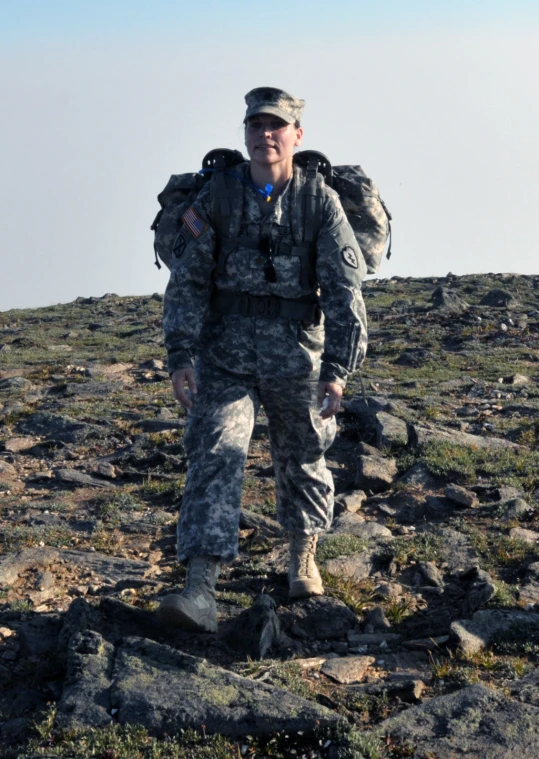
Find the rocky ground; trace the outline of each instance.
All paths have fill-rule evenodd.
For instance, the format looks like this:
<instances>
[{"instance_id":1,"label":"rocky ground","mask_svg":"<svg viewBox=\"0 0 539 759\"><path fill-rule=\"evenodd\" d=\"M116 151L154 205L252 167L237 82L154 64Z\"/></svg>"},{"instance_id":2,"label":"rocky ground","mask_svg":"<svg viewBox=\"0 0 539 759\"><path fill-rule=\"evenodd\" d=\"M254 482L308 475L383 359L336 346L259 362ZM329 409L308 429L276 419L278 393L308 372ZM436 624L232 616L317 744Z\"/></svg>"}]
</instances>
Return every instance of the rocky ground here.
<instances>
[{"instance_id":1,"label":"rocky ground","mask_svg":"<svg viewBox=\"0 0 539 759\"><path fill-rule=\"evenodd\" d=\"M493 275L368 281L364 290L370 317L370 349L361 377L355 374L346 391L337 439L328 456L337 491L336 520L318 548L327 596L293 603L287 601L285 541L275 520L274 486L265 418L258 419L248 461L243 498L240 558L224 570L218 584L220 627L216 635L177 633L161 629L154 614L160 598L180 583L185 570L175 562L174 532L186 467L182 439L185 417L172 398L164 365L160 320L162 298L103 296L43 309L0 312L0 753L5 759L48 757L119 759L135 757L291 757L451 759L463 755L493 759L539 756L539 276Z\"/></svg>"}]
</instances>

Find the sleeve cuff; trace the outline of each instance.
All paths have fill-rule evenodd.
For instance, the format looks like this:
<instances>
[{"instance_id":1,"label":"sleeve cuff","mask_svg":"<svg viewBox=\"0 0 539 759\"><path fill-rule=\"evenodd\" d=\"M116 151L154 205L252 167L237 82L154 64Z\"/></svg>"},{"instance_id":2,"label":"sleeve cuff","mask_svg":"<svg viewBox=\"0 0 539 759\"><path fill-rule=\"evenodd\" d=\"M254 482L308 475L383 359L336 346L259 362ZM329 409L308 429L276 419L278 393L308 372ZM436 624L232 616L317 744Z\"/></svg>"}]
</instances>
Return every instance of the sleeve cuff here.
<instances>
[{"instance_id":1,"label":"sleeve cuff","mask_svg":"<svg viewBox=\"0 0 539 759\"><path fill-rule=\"evenodd\" d=\"M169 375L171 375L179 369L194 368L194 362L189 352L185 351L180 351L168 355L168 359L167 364Z\"/></svg>"},{"instance_id":2,"label":"sleeve cuff","mask_svg":"<svg viewBox=\"0 0 539 759\"><path fill-rule=\"evenodd\" d=\"M343 367L336 363L322 362L320 374L320 382L335 383L344 388L346 385L348 374Z\"/></svg>"}]
</instances>

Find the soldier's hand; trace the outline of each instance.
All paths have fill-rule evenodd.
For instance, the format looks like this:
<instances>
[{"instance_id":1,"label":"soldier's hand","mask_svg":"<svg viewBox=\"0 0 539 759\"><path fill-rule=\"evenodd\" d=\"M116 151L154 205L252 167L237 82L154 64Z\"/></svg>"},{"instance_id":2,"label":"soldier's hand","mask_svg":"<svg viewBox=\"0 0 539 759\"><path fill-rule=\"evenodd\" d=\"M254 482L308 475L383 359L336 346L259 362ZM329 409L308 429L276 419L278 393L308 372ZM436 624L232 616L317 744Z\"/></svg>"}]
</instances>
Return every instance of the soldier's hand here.
<instances>
[{"instance_id":1,"label":"soldier's hand","mask_svg":"<svg viewBox=\"0 0 539 759\"><path fill-rule=\"evenodd\" d=\"M340 409L340 403L343 392L342 386L337 383L329 382L318 382L318 402L319 406L322 406L326 397L327 399L327 404L325 409L321 411L321 418L328 419L335 415Z\"/></svg>"},{"instance_id":2,"label":"soldier's hand","mask_svg":"<svg viewBox=\"0 0 539 759\"><path fill-rule=\"evenodd\" d=\"M186 384L191 394L196 396L197 390L194 369L192 368L184 368L176 370L171 376L171 379L175 398L185 409L189 410L193 404L186 392Z\"/></svg>"}]
</instances>

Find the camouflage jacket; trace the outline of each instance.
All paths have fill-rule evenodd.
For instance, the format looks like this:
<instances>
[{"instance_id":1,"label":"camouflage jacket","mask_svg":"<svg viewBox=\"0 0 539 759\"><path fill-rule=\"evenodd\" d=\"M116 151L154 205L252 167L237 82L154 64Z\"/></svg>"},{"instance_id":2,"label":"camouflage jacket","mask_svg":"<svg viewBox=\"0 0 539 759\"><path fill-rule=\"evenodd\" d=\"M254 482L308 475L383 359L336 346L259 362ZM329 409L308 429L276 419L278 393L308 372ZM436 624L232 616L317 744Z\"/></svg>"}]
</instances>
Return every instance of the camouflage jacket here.
<instances>
[{"instance_id":1,"label":"camouflage jacket","mask_svg":"<svg viewBox=\"0 0 539 759\"><path fill-rule=\"evenodd\" d=\"M324 185L319 231L316 242L316 266L312 294L318 301L324 317L319 325L286 319L232 314L221 316L209 311L210 297L215 288L219 292L244 293L257 296L273 295L295 300L306 295L300 281L300 259L294 256L279 256L274 259L277 282L266 282L260 252L238 246L227 256L225 271L216 270L216 235L212 221L213 204L209 181L201 190L191 210L191 224L184 224L176 242L169 281L165 292L163 321L169 372L192 366L196 355L228 371L267 378L275 376L296 376L320 371L320 380L345 385L347 376L364 359L367 345L367 322L361 287L366 270L362 254L336 193ZM248 238L268 236L275 240L293 243L294 214L298 214L294 191L301 179L297 166L293 178L269 207L250 185L243 184L243 207L232 209L239 216L239 234ZM248 163L238 167L248 179Z\"/></svg>"}]
</instances>

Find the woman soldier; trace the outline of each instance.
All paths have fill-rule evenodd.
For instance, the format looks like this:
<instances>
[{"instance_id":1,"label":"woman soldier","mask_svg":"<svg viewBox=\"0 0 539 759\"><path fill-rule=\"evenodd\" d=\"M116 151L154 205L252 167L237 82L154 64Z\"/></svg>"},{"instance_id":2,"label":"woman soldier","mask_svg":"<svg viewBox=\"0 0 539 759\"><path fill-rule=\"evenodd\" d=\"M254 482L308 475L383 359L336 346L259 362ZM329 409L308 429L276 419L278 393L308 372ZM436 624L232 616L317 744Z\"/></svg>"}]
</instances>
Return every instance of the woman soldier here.
<instances>
[{"instance_id":1,"label":"woman soldier","mask_svg":"<svg viewBox=\"0 0 539 759\"><path fill-rule=\"evenodd\" d=\"M250 161L213 175L183 218L183 226L175 244L171 274L164 298L165 342L175 398L189 411L184 441L189 465L178 525L178 560L189 563L184 591L164 597L159 608L162 620L175 626L197 631L217 630L215 587L221 564L237 557L241 492L248 446L260 404L265 408L276 481L277 519L289 535L289 596L295 599L324 593L315 558L317 537L331 526L333 511L333 483L323 456L335 437L335 418L348 374L364 359L367 339L366 318L360 286L366 271L361 251L337 196L316 174L293 165L294 150L302 142L301 116L305 102L277 88L261 87L246 94L245 141Z\"/></svg>"}]
</instances>

